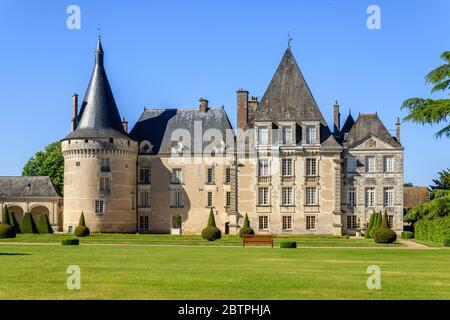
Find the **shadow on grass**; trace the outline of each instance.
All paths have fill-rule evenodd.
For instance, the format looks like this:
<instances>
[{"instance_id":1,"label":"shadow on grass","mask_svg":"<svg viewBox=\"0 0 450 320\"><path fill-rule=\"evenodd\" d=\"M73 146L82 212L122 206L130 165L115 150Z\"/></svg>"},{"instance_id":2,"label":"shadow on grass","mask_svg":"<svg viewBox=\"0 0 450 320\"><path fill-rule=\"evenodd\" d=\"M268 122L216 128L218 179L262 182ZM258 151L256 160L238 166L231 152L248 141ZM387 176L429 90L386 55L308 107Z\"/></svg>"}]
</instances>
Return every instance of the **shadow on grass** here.
<instances>
[{"instance_id":1,"label":"shadow on grass","mask_svg":"<svg viewBox=\"0 0 450 320\"><path fill-rule=\"evenodd\" d=\"M0 256L4 255L9 256L16 256L27 255L31 255L27 253L1 253L0 251Z\"/></svg>"}]
</instances>

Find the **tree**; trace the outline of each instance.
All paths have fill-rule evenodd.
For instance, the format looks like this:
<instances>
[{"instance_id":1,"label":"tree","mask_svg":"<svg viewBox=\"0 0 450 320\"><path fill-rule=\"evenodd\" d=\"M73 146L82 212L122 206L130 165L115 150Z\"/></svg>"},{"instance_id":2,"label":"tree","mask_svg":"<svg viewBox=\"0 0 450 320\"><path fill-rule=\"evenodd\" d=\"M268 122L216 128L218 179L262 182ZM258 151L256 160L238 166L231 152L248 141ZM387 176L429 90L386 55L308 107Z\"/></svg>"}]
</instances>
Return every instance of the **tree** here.
<instances>
[{"instance_id":1,"label":"tree","mask_svg":"<svg viewBox=\"0 0 450 320\"><path fill-rule=\"evenodd\" d=\"M74 232L77 237L82 237L90 235L90 231L88 227L86 226L85 222L84 213L82 212L80 217L79 224L75 229L75 231Z\"/></svg>"},{"instance_id":2,"label":"tree","mask_svg":"<svg viewBox=\"0 0 450 320\"><path fill-rule=\"evenodd\" d=\"M376 214L375 212L370 216L369 221L367 227L365 236L367 237L365 238L371 238L373 226L374 226L374 222Z\"/></svg>"},{"instance_id":3,"label":"tree","mask_svg":"<svg viewBox=\"0 0 450 320\"><path fill-rule=\"evenodd\" d=\"M203 238L209 241L213 241L221 238L221 231L216 226L212 207L210 210L207 227L202 230L202 238Z\"/></svg>"},{"instance_id":4,"label":"tree","mask_svg":"<svg viewBox=\"0 0 450 320\"><path fill-rule=\"evenodd\" d=\"M442 171L438 173L439 177L438 179L433 179L434 186L430 186L432 190L441 189L446 190L450 190L450 169L446 169L448 170L442 170Z\"/></svg>"},{"instance_id":5,"label":"tree","mask_svg":"<svg viewBox=\"0 0 450 320\"><path fill-rule=\"evenodd\" d=\"M403 184L403 187L414 187L413 183L409 182L407 182Z\"/></svg>"},{"instance_id":6,"label":"tree","mask_svg":"<svg viewBox=\"0 0 450 320\"><path fill-rule=\"evenodd\" d=\"M48 215L46 214L42 214L40 217L37 227L39 233L42 234L46 234L53 233L53 230L48 218Z\"/></svg>"},{"instance_id":7,"label":"tree","mask_svg":"<svg viewBox=\"0 0 450 320\"><path fill-rule=\"evenodd\" d=\"M240 237L244 237L246 235L253 235L255 234L254 230L250 227L250 223L247 212L245 216L243 228L241 229L239 233Z\"/></svg>"},{"instance_id":8,"label":"tree","mask_svg":"<svg viewBox=\"0 0 450 320\"><path fill-rule=\"evenodd\" d=\"M45 147L44 151L39 151L32 157L28 161L23 168L22 175L25 176L49 176L55 187L58 193L62 195L63 193L64 164L64 160L62 155L61 146L61 142L55 142Z\"/></svg>"},{"instance_id":9,"label":"tree","mask_svg":"<svg viewBox=\"0 0 450 320\"><path fill-rule=\"evenodd\" d=\"M390 230L389 226L387 213L386 210L382 218L381 225L374 231L373 236L375 242L378 243L394 243L397 237L395 232L391 229ZM379 214L380 214L381 217L381 211Z\"/></svg>"},{"instance_id":10,"label":"tree","mask_svg":"<svg viewBox=\"0 0 450 320\"><path fill-rule=\"evenodd\" d=\"M401 108L404 109L408 109L409 113L404 119L404 121L412 121L413 123L428 124L438 124L442 122L447 124L447 119L450 115L450 99L441 99L435 100L428 98L411 98L404 101ZM446 63L438 67L427 74L425 78L426 82L433 85L431 93L433 93L450 89L450 51L447 51L441 54L441 59L445 61ZM450 138L450 125L447 125L435 133L436 137L440 137L443 135Z\"/></svg>"}]
</instances>

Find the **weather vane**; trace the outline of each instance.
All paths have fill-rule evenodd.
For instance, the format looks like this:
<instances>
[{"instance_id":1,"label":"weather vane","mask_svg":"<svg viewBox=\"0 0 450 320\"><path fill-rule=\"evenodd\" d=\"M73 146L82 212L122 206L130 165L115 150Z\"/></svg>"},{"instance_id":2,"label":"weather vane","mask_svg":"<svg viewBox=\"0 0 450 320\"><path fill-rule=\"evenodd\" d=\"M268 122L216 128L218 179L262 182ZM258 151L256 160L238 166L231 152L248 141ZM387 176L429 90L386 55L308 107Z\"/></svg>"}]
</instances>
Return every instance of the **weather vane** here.
<instances>
[{"instance_id":1,"label":"weather vane","mask_svg":"<svg viewBox=\"0 0 450 320\"><path fill-rule=\"evenodd\" d=\"M290 34L290 32L288 32L288 47L290 50L291 46L291 41L293 40Z\"/></svg>"},{"instance_id":2,"label":"weather vane","mask_svg":"<svg viewBox=\"0 0 450 320\"><path fill-rule=\"evenodd\" d=\"M97 28L98 32L98 38L100 41L101 37L101 28Z\"/></svg>"}]
</instances>

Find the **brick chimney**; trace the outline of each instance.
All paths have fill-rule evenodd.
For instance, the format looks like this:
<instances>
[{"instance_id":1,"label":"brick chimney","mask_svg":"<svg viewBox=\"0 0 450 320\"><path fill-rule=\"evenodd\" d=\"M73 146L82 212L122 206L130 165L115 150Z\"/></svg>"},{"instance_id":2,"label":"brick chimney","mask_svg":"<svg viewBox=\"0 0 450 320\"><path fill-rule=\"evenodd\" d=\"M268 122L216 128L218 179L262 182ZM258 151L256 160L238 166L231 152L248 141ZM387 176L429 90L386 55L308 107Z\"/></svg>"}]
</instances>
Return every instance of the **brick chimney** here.
<instances>
[{"instance_id":1,"label":"brick chimney","mask_svg":"<svg viewBox=\"0 0 450 320\"><path fill-rule=\"evenodd\" d=\"M396 138L397 142L399 142L400 144L401 139L400 141L401 125L400 120L401 119L397 118L396 129Z\"/></svg>"},{"instance_id":2,"label":"brick chimney","mask_svg":"<svg viewBox=\"0 0 450 320\"><path fill-rule=\"evenodd\" d=\"M337 100L333 106L333 110L334 130L334 134L337 135L340 133L340 107Z\"/></svg>"},{"instance_id":3,"label":"brick chimney","mask_svg":"<svg viewBox=\"0 0 450 320\"><path fill-rule=\"evenodd\" d=\"M72 121L72 130L73 132L76 128L78 124L77 125L78 107L78 94L76 93L74 93L72 97L72 118L71 123Z\"/></svg>"},{"instance_id":4,"label":"brick chimney","mask_svg":"<svg viewBox=\"0 0 450 320\"><path fill-rule=\"evenodd\" d=\"M248 98L249 92L243 89L239 89L237 92L237 129L245 130L247 128L248 120Z\"/></svg>"},{"instance_id":5,"label":"brick chimney","mask_svg":"<svg viewBox=\"0 0 450 320\"><path fill-rule=\"evenodd\" d=\"M125 132L128 133L128 121L126 121L125 117L122 117L122 125L124 129Z\"/></svg>"},{"instance_id":6,"label":"brick chimney","mask_svg":"<svg viewBox=\"0 0 450 320\"><path fill-rule=\"evenodd\" d=\"M200 98L199 101L199 112L206 113L208 109L208 100L204 99L205 98Z\"/></svg>"}]
</instances>

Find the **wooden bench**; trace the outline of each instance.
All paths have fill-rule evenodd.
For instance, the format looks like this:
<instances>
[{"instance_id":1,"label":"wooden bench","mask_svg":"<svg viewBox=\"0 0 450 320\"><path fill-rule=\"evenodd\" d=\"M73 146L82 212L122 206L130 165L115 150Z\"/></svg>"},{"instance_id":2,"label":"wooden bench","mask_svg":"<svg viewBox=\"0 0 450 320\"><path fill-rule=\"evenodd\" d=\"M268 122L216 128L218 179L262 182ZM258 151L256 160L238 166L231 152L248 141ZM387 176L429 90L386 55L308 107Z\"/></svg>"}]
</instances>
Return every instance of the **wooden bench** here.
<instances>
[{"instance_id":1,"label":"wooden bench","mask_svg":"<svg viewBox=\"0 0 450 320\"><path fill-rule=\"evenodd\" d=\"M250 244L270 244L272 247L273 249L273 236L271 235L245 235L243 239L243 247Z\"/></svg>"}]
</instances>

